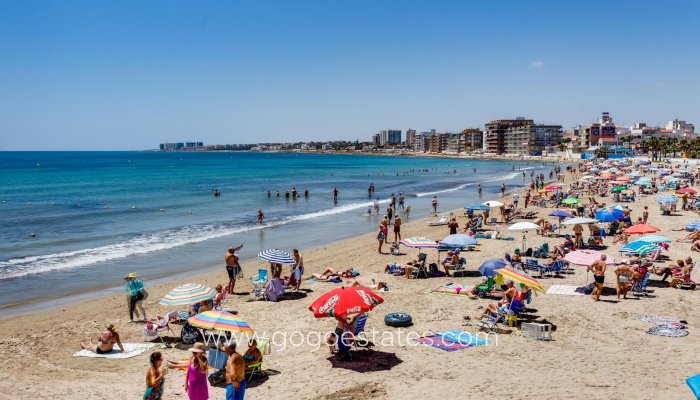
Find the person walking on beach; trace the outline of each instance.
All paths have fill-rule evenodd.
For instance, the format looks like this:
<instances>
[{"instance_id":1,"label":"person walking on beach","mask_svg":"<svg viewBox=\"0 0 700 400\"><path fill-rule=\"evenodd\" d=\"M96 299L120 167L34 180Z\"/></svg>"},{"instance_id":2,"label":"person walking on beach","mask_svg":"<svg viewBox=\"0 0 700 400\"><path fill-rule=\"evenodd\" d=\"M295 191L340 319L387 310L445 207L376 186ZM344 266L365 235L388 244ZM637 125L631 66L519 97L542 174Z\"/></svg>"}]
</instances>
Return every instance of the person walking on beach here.
<instances>
[{"instance_id":1,"label":"person walking on beach","mask_svg":"<svg viewBox=\"0 0 700 400\"><path fill-rule=\"evenodd\" d=\"M263 209L259 209L257 215L257 222L258 224L262 224L264 219L264 214L262 210Z\"/></svg>"},{"instance_id":2,"label":"person walking on beach","mask_svg":"<svg viewBox=\"0 0 700 400\"><path fill-rule=\"evenodd\" d=\"M398 205L401 210L404 210L404 206L405 198L403 194L404 193L399 193Z\"/></svg>"},{"instance_id":3,"label":"person walking on beach","mask_svg":"<svg viewBox=\"0 0 700 400\"><path fill-rule=\"evenodd\" d=\"M142 282L134 272L130 273L124 278L126 282L125 289L128 298L130 322L134 323L134 313L139 317L139 311L143 316L145 322L147 318L145 310L143 306L143 301L147 296L144 286ZM138 305L138 311L135 309Z\"/></svg>"},{"instance_id":4,"label":"person walking on beach","mask_svg":"<svg viewBox=\"0 0 700 400\"><path fill-rule=\"evenodd\" d=\"M506 188L506 187L505 183L502 183L501 188L502 196L504 196Z\"/></svg>"},{"instance_id":5,"label":"person walking on beach","mask_svg":"<svg viewBox=\"0 0 700 400\"><path fill-rule=\"evenodd\" d=\"M245 363L243 358L240 354L236 352L236 344L234 340L223 349L229 357L225 367L225 374L227 386L226 393L226 400L243 400L244 398L246 388L245 373Z\"/></svg>"},{"instance_id":6,"label":"person walking on beach","mask_svg":"<svg viewBox=\"0 0 700 400\"><path fill-rule=\"evenodd\" d=\"M589 266L588 270L592 272L594 278L595 288L592 295L596 301L599 301L601 296L604 285L606 266L606 255L601 253L600 259L595 261Z\"/></svg>"},{"instance_id":7,"label":"person walking on beach","mask_svg":"<svg viewBox=\"0 0 700 400\"><path fill-rule=\"evenodd\" d=\"M432 203L432 212L433 214L437 214L438 201L437 196L433 196Z\"/></svg>"},{"instance_id":8,"label":"person walking on beach","mask_svg":"<svg viewBox=\"0 0 700 400\"><path fill-rule=\"evenodd\" d=\"M167 369L161 366L162 364L162 353L157 351L150 355L150 365L146 377L146 390L143 397L144 400L161 400L163 394L164 384L164 378L167 373Z\"/></svg>"},{"instance_id":9,"label":"person walking on beach","mask_svg":"<svg viewBox=\"0 0 700 400\"><path fill-rule=\"evenodd\" d=\"M386 214L380 222L380 230L382 230L385 240L384 238L385 243L388 243L388 229L389 221L390 221L387 215Z\"/></svg>"},{"instance_id":10,"label":"person walking on beach","mask_svg":"<svg viewBox=\"0 0 700 400\"><path fill-rule=\"evenodd\" d=\"M401 221L402 223L400 216L397 214L394 220L393 226L394 236L394 241L395 243L399 243L401 239L401 232L400 234L401 226Z\"/></svg>"},{"instance_id":11,"label":"person walking on beach","mask_svg":"<svg viewBox=\"0 0 700 400\"><path fill-rule=\"evenodd\" d=\"M292 266L292 274L294 281L294 289L298 292L300 286L300 282L301 282L304 270L304 265L303 258L299 253L298 249L293 249L292 254L292 258L296 261Z\"/></svg>"},{"instance_id":12,"label":"person walking on beach","mask_svg":"<svg viewBox=\"0 0 700 400\"><path fill-rule=\"evenodd\" d=\"M575 235L574 245L577 249L581 249L583 246L583 238L582 234L583 232L583 228L581 224L575 224L573 228Z\"/></svg>"},{"instance_id":13,"label":"person walking on beach","mask_svg":"<svg viewBox=\"0 0 700 400\"><path fill-rule=\"evenodd\" d=\"M513 203L516 209L517 209L519 200L519 195L518 193L514 193L513 196Z\"/></svg>"},{"instance_id":14,"label":"person walking on beach","mask_svg":"<svg viewBox=\"0 0 700 400\"><path fill-rule=\"evenodd\" d=\"M236 279L241 272L241 268L239 263L239 259L237 253L243 246L243 243L237 247L230 247L225 255L226 270L229 278L229 281L226 289L228 294L233 294L235 286Z\"/></svg>"}]
</instances>

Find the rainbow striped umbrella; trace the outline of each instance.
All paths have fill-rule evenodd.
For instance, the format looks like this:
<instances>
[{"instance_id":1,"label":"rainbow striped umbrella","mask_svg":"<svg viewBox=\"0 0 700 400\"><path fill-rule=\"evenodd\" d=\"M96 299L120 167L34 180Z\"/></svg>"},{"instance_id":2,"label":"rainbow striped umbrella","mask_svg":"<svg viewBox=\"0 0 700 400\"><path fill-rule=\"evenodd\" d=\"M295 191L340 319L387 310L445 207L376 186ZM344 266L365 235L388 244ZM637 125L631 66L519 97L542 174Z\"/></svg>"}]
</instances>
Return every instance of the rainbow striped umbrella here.
<instances>
[{"instance_id":1,"label":"rainbow striped umbrella","mask_svg":"<svg viewBox=\"0 0 700 400\"><path fill-rule=\"evenodd\" d=\"M182 285L176 287L170 291L160 300L160 304L165 305L188 305L211 299L215 294L215 290L205 285L194 283L190 283Z\"/></svg>"},{"instance_id":2,"label":"rainbow striped umbrella","mask_svg":"<svg viewBox=\"0 0 700 400\"><path fill-rule=\"evenodd\" d=\"M192 326L203 329L214 330L218 330L232 332L237 332L253 334L254 332L247 322L233 314L226 312L212 310L197 314L189 318L188 321Z\"/></svg>"},{"instance_id":3,"label":"rainbow striped umbrella","mask_svg":"<svg viewBox=\"0 0 700 400\"><path fill-rule=\"evenodd\" d=\"M414 248L437 248L441 246L434 240L423 237L411 237L406 239L401 240L400 243L407 247Z\"/></svg>"},{"instance_id":4,"label":"rainbow striped umbrella","mask_svg":"<svg viewBox=\"0 0 700 400\"><path fill-rule=\"evenodd\" d=\"M513 281L513 282L522 284L542 293L546 292L545 291L539 282L530 276L507 267L498 269L494 271L500 274L505 278Z\"/></svg>"}]
</instances>

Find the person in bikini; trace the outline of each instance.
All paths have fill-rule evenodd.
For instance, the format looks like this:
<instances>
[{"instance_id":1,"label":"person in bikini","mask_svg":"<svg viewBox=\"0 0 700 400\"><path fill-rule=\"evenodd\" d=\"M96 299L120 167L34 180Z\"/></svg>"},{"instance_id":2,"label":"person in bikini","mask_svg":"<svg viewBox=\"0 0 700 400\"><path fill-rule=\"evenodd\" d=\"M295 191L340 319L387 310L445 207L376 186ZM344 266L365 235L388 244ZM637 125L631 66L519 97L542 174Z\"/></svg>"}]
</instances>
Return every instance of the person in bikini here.
<instances>
[{"instance_id":1,"label":"person in bikini","mask_svg":"<svg viewBox=\"0 0 700 400\"><path fill-rule=\"evenodd\" d=\"M237 276L240 274L241 270L237 253L243 246L243 244L236 247L230 247L225 255L226 270L229 278L230 279L226 288L228 294L233 294Z\"/></svg>"},{"instance_id":2,"label":"person in bikini","mask_svg":"<svg viewBox=\"0 0 700 400\"><path fill-rule=\"evenodd\" d=\"M615 271L616 278L617 284L617 297L619 300L622 293L624 299L626 299L627 294L630 289L632 285L632 281L634 276L635 270L630 267L628 260L622 260L621 264Z\"/></svg>"},{"instance_id":3,"label":"person in bikini","mask_svg":"<svg viewBox=\"0 0 700 400\"><path fill-rule=\"evenodd\" d=\"M82 341L81 346L82 348L93 352L97 354L105 354L111 352L115 344L118 346L122 353L125 351L119 336L113 324L109 324L101 334L96 344L91 339L88 341Z\"/></svg>"}]
</instances>

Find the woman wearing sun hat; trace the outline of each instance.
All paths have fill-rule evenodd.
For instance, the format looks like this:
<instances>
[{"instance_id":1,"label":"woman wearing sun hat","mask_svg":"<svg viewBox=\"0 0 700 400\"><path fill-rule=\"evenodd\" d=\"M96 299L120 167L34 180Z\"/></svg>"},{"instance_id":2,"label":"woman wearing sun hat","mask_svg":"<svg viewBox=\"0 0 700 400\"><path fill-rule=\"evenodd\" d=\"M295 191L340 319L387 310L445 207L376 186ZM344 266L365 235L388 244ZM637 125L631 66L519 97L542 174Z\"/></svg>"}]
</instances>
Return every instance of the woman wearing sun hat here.
<instances>
[{"instance_id":1,"label":"woman wearing sun hat","mask_svg":"<svg viewBox=\"0 0 700 400\"><path fill-rule=\"evenodd\" d=\"M189 350L193 354L188 365L185 383L185 390L188 394L188 398L191 400L208 400L208 389L207 372L208 364L205 352L206 349L204 344L200 342L196 342Z\"/></svg>"},{"instance_id":2,"label":"woman wearing sun hat","mask_svg":"<svg viewBox=\"0 0 700 400\"><path fill-rule=\"evenodd\" d=\"M147 319L145 310L143 306L143 301L147 296L143 283L133 271L124 278L126 282L125 289L127 296L129 307L130 322L134 322L133 316L135 311L138 317L139 313L143 315L143 320L146 321ZM137 305L139 310L136 310Z\"/></svg>"}]
</instances>

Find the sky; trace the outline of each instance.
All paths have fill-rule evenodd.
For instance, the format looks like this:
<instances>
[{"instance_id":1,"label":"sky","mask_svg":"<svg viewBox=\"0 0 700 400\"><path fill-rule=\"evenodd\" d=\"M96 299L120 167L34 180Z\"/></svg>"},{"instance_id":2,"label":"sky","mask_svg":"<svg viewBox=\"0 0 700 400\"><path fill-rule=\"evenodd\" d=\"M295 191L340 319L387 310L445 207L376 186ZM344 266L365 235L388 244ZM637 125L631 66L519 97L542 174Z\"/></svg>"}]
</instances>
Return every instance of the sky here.
<instances>
[{"instance_id":1,"label":"sky","mask_svg":"<svg viewBox=\"0 0 700 400\"><path fill-rule=\"evenodd\" d=\"M163 141L202 141L209 144L371 139L372 134L382 129L457 131L469 127L482 127L489 120L522 116L567 127L592 122L607 110L617 123L628 125L641 121L658 125L679 117L700 126L700 1L427 1L174 1L66 1L0 0L0 150L135 150L156 148Z\"/></svg>"}]
</instances>

